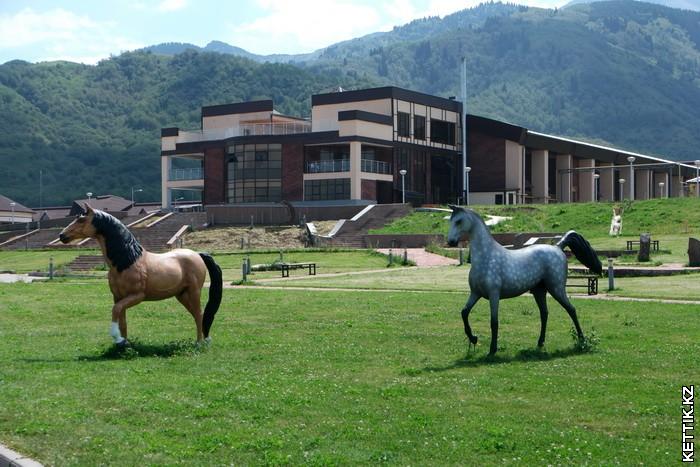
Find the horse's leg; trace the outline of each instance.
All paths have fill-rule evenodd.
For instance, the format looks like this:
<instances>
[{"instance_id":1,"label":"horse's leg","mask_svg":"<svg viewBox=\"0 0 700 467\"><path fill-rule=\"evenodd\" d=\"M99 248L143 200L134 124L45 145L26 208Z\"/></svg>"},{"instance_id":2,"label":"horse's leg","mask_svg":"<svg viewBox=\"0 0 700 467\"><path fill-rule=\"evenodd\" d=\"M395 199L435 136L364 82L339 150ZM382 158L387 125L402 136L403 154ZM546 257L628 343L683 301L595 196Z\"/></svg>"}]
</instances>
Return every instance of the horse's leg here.
<instances>
[{"instance_id":1,"label":"horse's leg","mask_svg":"<svg viewBox=\"0 0 700 467\"><path fill-rule=\"evenodd\" d=\"M463 320L465 332L470 342L470 345L476 345L477 341L477 337L473 335L471 328L469 324L468 319L469 314L473 308L480 297L472 291L469 297L464 308L462 309L461 314Z\"/></svg>"},{"instance_id":2,"label":"horse's leg","mask_svg":"<svg viewBox=\"0 0 700 467\"><path fill-rule=\"evenodd\" d=\"M120 324L124 319L124 326L126 326L125 310L130 307L140 303L145 297L145 293L140 292L138 293L132 294L120 299L113 305L112 314L112 321L110 330L110 334L114 339L115 344L120 345L126 345L126 339L121 335L120 328Z\"/></svg>"},{"instance_id":3,"label":"horse's leg","mask_svg":"<svg viewBox=\"0 0 700 467\"><path fill-rule=\"evenodd\" d=\"M550 294L554 297L557 302L566 310L574 324L579 340L583 340L584 336L578 320L576 311L575 307L571 304L565 291L565 286L563 283L562 285L551 289L549 289Z\"/></svg>"},{"instance_id":4,"label":"horse's leg","mask_svg":"<svg viewBox=\"0 0 700 467\"><path fill-rule=\"evenodd\" d=\"M202 321L203 317L200 300L201 289L189 287L176 297L191 314L195 320L197 331L197 342L203 342L203 328Z\"/></svg>"},{"instance_id":5,"label":"horse's leg","mask_svg":"<svg viewBox=\"0 0 700 467\"><path fill-rule=\"evenodd\" d=\"M122 312L120 316L119 323L119 327L121 335L126 341L127 337L127 333L126 309L126 307Z\"/></svg>"},{"instance_id":6,"label":"horse's leg","mask_svg":"<svg viewBox=\"0 0 700 467\"><path fill-rule=\"evenodd\" d=\"M531 290L539 309L541 321L541 330L540 335L538 341L538 347L543 347L545 340L546 329L548 317L548 312L546 300L546 295L547 291L543 286L539 286Z\"/></svg>"},{"instance_id":7,"label":"horse's leg","mask_svg":"<svg viewBox=\"0 0 700 467\"><path fill-rule=\"evenodd\" d=\"M495 292L490 295L489 299L490 303L491 319L491 341L489 355L494 356L497 350L498 328L498 314L499 300L500 298L499 293Z\"/></svg>"}]
</instances>

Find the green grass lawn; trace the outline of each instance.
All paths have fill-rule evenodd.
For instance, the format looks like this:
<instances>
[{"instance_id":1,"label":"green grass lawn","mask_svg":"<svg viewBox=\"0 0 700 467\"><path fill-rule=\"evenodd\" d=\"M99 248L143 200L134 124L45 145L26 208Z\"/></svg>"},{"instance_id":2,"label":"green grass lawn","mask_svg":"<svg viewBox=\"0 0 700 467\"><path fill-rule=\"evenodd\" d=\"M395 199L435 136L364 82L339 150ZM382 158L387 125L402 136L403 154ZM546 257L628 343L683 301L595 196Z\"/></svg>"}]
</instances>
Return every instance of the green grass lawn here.
<instances>
[{"instance_id":1,"label":"green grass lawn","mask_svg":"<svg viewBox=\"0 0 700 467\"><path fill-rule=\"evenodd\" d=\"M305 250L282 251L283 259L287 262L317 262L317 274L336 273L387 268L388 261L387 256L372 250L324 250L311 249ZM39 251L0 251L0 270L10 270L22 273L37 271L48 271L49 258L53 257L56 270L74 259L81 254L88 254L97 255L101 254L99 250L43 250ZM257 252L253 251L248 253L217 253L213 255L216 261L221 266L225 282L240 281L242 277L242 265L243 259L249 256L253 265L273 262L280 259L280 251ZM256 272L248 277L249 281L264 278L280 277L280 271L268 271L266 272ZM291 271L292 276L309 274L307 270L300 269ZM95 275L106 275L106 271L96 270Z\"/></svg>"},{"instance_id":2,"label":"green grass lawn","mask_svg":"<svg viewBox=\"0 0 700 467\"><path fill-rule=\"evenodd\" d=\"M604 203L582 203L537 205L499 206L471 206L477 213L513 217L493 227L492 232L562 232L573 229L587 237L596 238L608 236L613 206L620 203ZM664 234L676 235L681 234L696 235L700 234L700 201L696 198L669 198L622 203L625 210L623 214L623 233L637 238L641 232L651 232L653 236ZM408 216L397 220L381 229L373 230L372 233L406 233L447 234L448 222L443 218L450 213L413 212Z\"/></svg>"},{"instance_id":3,"label":"green grass lawn","mask_svg":"<svg viewBox=\"0 0 700 467\"><path fill-rule=\"evenodd\" d=\"M308 262L316 262L317 274L327 274L387 268L388 262L387 256L372 250L295 250L282 253L283 261L291 263ZM269 264L279 260L280 252L253 252L249 253L214 253L213 255L217 263L221 266L225 282L240 281L242 278L242 267L243 259L249 256L252 265L261 264ZM276 278L281 277L281 271L258 271L248 276L248 280L253 281L266 278ZM308 269L297 269L290 272L290 276L308 276Z\"/></svg>"},{"instance_id":4,"label":"green grass lawn","mask_svg":"<svg viewBox=\"0 0 700 467\"><path fill-rule=\"evenodd\" d=\"M569 318L553 305L545 354L534 351L540 323L529 298L502 301L499 357L492 361L484 359L488 348L488 304L478 303L471 322L482 343L468 356L459 313L465 297L456 294L240 289L225 289L223 304L212 329L214 344L204 352L193 348L194 326L191 317L174 300L144 303L129 312L130 337L137 343L121 358L110 350L108 331L111 297L105 283L76 282L0 285L0 441L48 465L82 465L377 464L423 465L564 464L633 464L668 465L680 459L680 385L698 382L697 356L700 352L700 322L696 306L576 301L584 331L594 330L600 341L594 352L581 354L572 349Z\"/></svg>"},{"instance_id":5,"label":"green grass lawn","mask_svg":"<svg viewBox=\"0 0 700 467\"><path fill-rule=\"evenodd\" d=\"M64 250L31 250L27 251L19 250L12 250L0 251L0 271L8 270L20 273L25 273L37 271L48 271L49 265L49 260L52 256L54 262L54 266L57 270L63 266L69 263L78 256L82 254L93 255L101 254L99 250L85 249L68 249Z\"/></svg>"}]
</instances>

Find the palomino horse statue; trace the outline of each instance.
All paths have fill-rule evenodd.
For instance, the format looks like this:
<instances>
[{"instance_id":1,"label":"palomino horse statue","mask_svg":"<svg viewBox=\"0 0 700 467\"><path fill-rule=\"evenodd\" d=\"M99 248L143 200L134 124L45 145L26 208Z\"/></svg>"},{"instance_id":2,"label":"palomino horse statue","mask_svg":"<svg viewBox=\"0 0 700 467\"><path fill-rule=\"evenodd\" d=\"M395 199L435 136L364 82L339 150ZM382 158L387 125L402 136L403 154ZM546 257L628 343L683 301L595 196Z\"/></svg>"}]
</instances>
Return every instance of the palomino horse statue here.
<instances>
[{"instance_id":1,"label":"palomino horse statue","mask_svg":"<svg viewBox=\"0 0 700 467\"><path fill-rule=\"evenodd\" d=\"M463 236L468 236L470 241L471 268L469 276L470 295L461 313L466 334L471 344L477 345L477 337L473 335L468 320L469 313L480 298L489 299L491 314L491 334L490 355L496 354L497 348L499 299L517 297L528 291L532 292L540 312L541 330L538 342L539 347L544 345L548 313L546 299L547 291L567 311L576 329L580 341L584 338L574 307L566 296L567 262L563 249L568 246L578 260L595 273L602 274L602 265L594 250L584 238L572 230L566 233L556 246L550 245L534 245L517 250L507 250L493 239L481 217L472 210L450 205L452 212L448 237L448 243L455 247Z\"/></svg>"},{"instance_id":2,"label":"palomino horse statue","mask_svg":"<svg viewBox=\"0 0 700 467\"><path fill-rule=\"evenodd\" d=\"M92 208L86 204L84 214L78 217L60 233L59 239L64 243L83 238L95 238L100 245L105 261L109 265L108 280L114 301L110 334L119 348L128 345L127 334L126 309L146 300L159 300L175 296L193 316L197 326L197 342L210 342L209 331L222 298L222 271L210 255L180 248L163 254L150 253L141 246L131 232L117 219L108 213ZM211 282L208 301L202 314L200 295L208 269Z\"/></svg>"}]
</instances>

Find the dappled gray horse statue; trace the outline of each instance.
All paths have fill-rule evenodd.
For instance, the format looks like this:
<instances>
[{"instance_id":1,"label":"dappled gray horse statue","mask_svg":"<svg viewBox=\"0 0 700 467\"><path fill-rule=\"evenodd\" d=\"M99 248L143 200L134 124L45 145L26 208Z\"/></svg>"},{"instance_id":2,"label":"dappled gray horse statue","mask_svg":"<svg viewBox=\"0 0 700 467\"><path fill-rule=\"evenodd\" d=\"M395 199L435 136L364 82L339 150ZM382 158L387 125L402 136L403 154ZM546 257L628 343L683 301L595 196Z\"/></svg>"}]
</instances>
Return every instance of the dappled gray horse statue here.
<instances>
[{"instance_id":1,"label":"dappled gray horse statue","mask_svg":"<svg viewBox=\"0 0 700 467\"><path fill-rule=\"evenodd\" d=\"M456 246L463 236L468 236L470 243L471 266L469 277L470 295L462 312L465 332L471 344L476 345L477 337L473 335L468 320L469 313L480 298L489 299L491 314L491 338L490 355L494 355L497 349L499 299L517 297L528 291L532 292L540 312L541 322L541 330L537 346L544 346L548 314L546 296L548 291L568 313L573 322L580 340L584 338L574 307L570 302L565 291L568 270L566 257L562 250L568 246L579 261L595 273L602 274L602 265L597 255L590 245L583 237L572 230L566 233L556 246L550 245L534 245L517 250L508 250L494 240L480 216L472 210L450 205L452 212L448 237L449 246Z\"/></svg>"}]
</instances>

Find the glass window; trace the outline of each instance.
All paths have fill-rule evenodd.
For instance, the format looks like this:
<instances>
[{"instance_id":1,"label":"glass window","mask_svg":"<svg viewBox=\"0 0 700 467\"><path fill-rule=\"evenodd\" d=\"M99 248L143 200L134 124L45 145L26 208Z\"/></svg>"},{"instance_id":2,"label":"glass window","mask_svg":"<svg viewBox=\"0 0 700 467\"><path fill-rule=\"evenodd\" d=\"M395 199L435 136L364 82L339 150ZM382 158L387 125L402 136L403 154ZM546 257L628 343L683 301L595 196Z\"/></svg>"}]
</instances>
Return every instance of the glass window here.
<instances>
[{"instance_id":1,"label":"glass window","mask_svg":"<svg viewBox=\"0 0 700 467\"><path fill-rule=\"evenodd\" d=\"M342 179L315 180L305 181L304 184L304 200L329 200L350 199L350 179L346 178Z\"/></svg>"},{"instance_id":2,"label":"glass window","mask_svg":"<svg viewBox=\"0 0 700 467\"><path fill-rule=\"evenodd\" d=\"M398 129L397 127L398 136L405 137L410 137L410 114L403 112L397 112L397 123Z\"/></svg>"},{"instance_id":3,"label":"glass window","mask_svg":"<svg viewBox=\"0 0 700 467\"><path fill-rule=\"evenodd\" d=\"M414 138L416 139L425 140L425 128L426 120L424 116L416 115L414 117Z\"/></svg>"},{"instance_id":4,"label":"glass window","mask_svg":"<svg viewBox=\"0 0 700 467\"><path fill-rule=\"evenodd\" d=\"M227 171L228 178L227 185L228 202L235 203L262 202L280 202L282 197L281 186L281 145L277 144L268 145L254 144L233 146L234 153L229 157Z\"/></svg>"},{"instance_id":5,"label":"glass window","mask_svg":"<svg viewBox=\"0 0 700 467\"><path fill-rule=\"evenodd\" d=\"M451 145L455 146L455 123L435 119L431 119L431 138L432 142Z\"/></svg>"}]
</instances>

